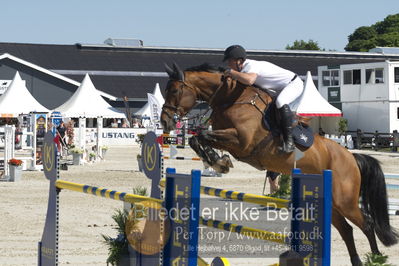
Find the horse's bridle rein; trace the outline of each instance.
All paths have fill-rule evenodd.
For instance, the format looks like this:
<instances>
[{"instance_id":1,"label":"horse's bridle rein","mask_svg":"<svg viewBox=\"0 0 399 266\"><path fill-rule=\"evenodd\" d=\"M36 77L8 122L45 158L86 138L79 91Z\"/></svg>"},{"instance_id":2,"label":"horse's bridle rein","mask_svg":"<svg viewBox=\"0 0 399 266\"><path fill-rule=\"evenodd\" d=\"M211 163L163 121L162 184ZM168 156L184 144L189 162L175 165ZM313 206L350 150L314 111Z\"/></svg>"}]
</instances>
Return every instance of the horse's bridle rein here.
<instances>
[{"instance_id":1,"label":"horse's bridle rein","mask_svg":"<svg viewBox=\"0 0 399 266\"><path fill-rule=\"evenodd\" d=\"M184 110L180 105L174 106L165 103L162 108L162 109L168 117L170 119L172 119L176 122L184 116L187 114L183 112L185 111ZM186 82L182 80L175 80L181 83L181 86L177 89L179 89L178 103L180 103L182 95L183 95L183 88L186 87L192 90L198 94L196 95L200 95L199 90L199 89L194 86L189 84ZM214 98L214 97L223 86L224 84L224 79L222 79L222 81L218 87L213 93L210 97L209 100L208 104L210 107L212 102ZM167 111L168 109L174 111L173 115L172 115ZM166 92L168 89L167 87Z\"/></svg>"},{"instance_id":2,"label":"horse's bridle rein","mask_svg":"<svg viewBox=\"0 0 399 266\"><path fill-rule=\"evenodd\" d=\"M177 106L173 106L165 103L162 107L162 111L164 111L166 115L167 115L169 119L173 119L176 122L183 117L187 113L184 113L184 109L178 104ZM181 85L178 89L179 92L178 101L177 101L179 104L183 95L183 88L186 87L196 92L199 90L194 87L194 86L188 84L184 81L180 80L175 80L178 81L182 84ZM173 111L174 112L172 116L167 110L169 110L168 109ZM168 89L167 87L166 91L166 93Z\"/></svg>"},{"instance_id":3,"label":"horse's bridle rein","mask_svg":"<svg viewBox=\"0 0 399 266\"><path fill-rule=\"evenodd\" d=\"M167 115L169 119L176 121L181 120L186 114L184 110L179 104L176 106L170 105L165 103L162 108L162 111ZM259 91L254 93L255 94L251 100L243 102L236 102L232 104L249 104L253 106L260 112L264 115L264 110L262 110L257 106L256 101L259 98L264 105L267 110L268 103L260 96L259 88L255 88ZM186 87L190 89L199 95L200 95L198 88L194 86L189 84L183 80L174 80L181 83L181 86L177 89L179 90L178 103L180 103L183 92L183 88ZM228 78L222 75L222 81L216 90L212 94L209 98L208 103L209 106L212 106L215 97L219 91L223 86ZM172 109L173 114L167 111ZM166 91L169 89L167 87Z\"/></svg>"}]
</instances>

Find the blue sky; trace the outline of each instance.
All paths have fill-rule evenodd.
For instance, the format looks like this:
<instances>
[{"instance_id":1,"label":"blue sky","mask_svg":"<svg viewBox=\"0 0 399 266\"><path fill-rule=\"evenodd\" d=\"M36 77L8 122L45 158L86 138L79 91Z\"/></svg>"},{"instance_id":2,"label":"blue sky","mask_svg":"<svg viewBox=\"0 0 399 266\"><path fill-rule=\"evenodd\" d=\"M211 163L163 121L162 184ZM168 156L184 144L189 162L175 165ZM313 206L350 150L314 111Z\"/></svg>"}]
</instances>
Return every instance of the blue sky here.
<instances>
[{"instance_id":1,"label":"blue sky","mask_svg":"<svg viewBox=\"0 0 399 266\"><path fill-rule=\"evenodd\" d=\"M271 49L284 50L287 44L291 44L296 40L313 40L318 42L320 47L342 51L347 43L347 36L360 26L368 26L384 19L387 15L399 13L399 6L397 0L382 0L378 1L362 0L344 0L324 1L320 0L284 1L262 1L240 0L220 1L216 0L186 1L117 0L111 1L95 0L66 0L62 1L48 0L4 0L1 5L0 42L44 43L48 44L101 43L109 37L120 38L137 38L143 40L146 46L194 47L207 48L224 48L232 44L240 44L249 49Z\"/></svg>"}]
</instances>

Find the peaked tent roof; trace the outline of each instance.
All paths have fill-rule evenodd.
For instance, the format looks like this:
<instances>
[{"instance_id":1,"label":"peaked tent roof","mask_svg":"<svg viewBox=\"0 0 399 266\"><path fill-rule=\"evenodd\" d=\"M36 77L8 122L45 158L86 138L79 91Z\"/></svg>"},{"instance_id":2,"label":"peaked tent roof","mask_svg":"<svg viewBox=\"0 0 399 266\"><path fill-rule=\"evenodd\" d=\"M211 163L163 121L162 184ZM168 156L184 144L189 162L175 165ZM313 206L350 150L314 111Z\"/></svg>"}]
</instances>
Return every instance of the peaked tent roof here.
<instances>
[{"instance_id":1,"label":"peaked tent roof","mask_svg":"<svg viewBox=\"0 0 399 266\"><path fill-rule=\"evenodd\" d=\"M153 93L153 94L158 101L161 107L163 105L165 101L160 90L160 88L159 83L156 83ZM151 112L149 103L147 102L141 109L136 112L135 111L135 115L147 116L151 116Z\"/></svg>"},{"instance_id":2,"label":"peaked tent roof","mask_svg":"<svg viewBox=\"0 0 399 266\"><path fill-rule=\"evenodd\" d=\"M58 107L53 110L56 111L60 111L63 116L68 117L79 117L94 118L98 117L111 118L126 118L125 114L117 109L108 104L100 95L100 93L94 86L88 74L86 74L85 77L76 92L65 103Z\"/></svg>"},{"instance_id":3,"label":"peaked tent roof","mask_svg":"<svg viewBox=\"0 0 399 266\"><path fill-rule=\"evenodd\" d=\"M27 114L31 112L50 112L47 108L40 104L32 95L28 90L20 76L19 72L17 71L11 83L6 91L0 98L0 115L4 117L10 116L15 117L21 114Z\"/></svg>"},{"instance_id":4,"label":"peaked tent roof","mask_svg":"<svg viewBox=\"0 0 399 266\"><path fill-rule=\"evenodd\" d=\"M301 100L297 109L297 114L301 116L342 116L342 112L337 108L333 106L329 103L321 96L313 82L312 77L310 71L308 71L305 82L303 95L301 96Z\"/></svg>"}]
</instances>

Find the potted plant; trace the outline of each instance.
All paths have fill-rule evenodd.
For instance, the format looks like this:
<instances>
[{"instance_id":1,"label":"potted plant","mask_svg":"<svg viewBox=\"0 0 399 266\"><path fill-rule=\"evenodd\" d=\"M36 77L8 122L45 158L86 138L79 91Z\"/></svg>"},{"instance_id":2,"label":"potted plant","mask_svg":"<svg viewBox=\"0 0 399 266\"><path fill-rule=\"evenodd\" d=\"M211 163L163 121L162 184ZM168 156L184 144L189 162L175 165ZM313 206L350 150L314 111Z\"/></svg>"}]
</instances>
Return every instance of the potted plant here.
<instances>
[{"instance_id":1,"label":"potted plant","mask_svg":"<svg viewBox=\"0 0 399 266\"><path fill-rule=\"evenodd\" d=\"M82 158L83 160L83 150L77 147L73 147L75 148L70 149L71 154L72 152L73 158L73 165L80 165L81 163Z\"/></svg>"},{"instance_id":2,"label":"potted plant","mask_svg":"<svg viewBox=\"0 0 399 266\"><path fill-rule=\"evenodd\" d=\"M137 143L141 145L144 139L145 135L146 134L137 134L136 143Z\"/></svg>"},{"instance_id":3,"label":"potted plant","mask_svg":"<svg viewBox=\"0 0 399 266\"><path fill-rule=\"evenodd\" d=\"M102 146L101 149L102 158L104 158L108 149L108 146Z\"/></svg>"},{"instance_id":4,"label":"potted plant","mask_svg":"<svg viewBox=\"0 0 399 266\"><path fill-rule=\"evenodd\" d=\"M94 162L96 159L96 154L94 152L90 152L89 155L89 160Z\"/></svg>"},{"instance_id":5,"label":"potted plant","mask_svg":"<svg viewBox=\"0 0 399 266\"><path fill-rule=\"evenodd\" d=\"M71 155L72 154L71 150L75 148L75 145L73 144L68 144L66 145L67 149L67 155Z\"/></svg>"},{"instance_id":6,"label":"potted plant","mask_svg":"<svg viewBox=\"0 0 399 266\"><path fill-rule=\"evenodd\" d=\"M21 180L22 172L22 160L21 160L13 158L8 161L10 173L10 181L17 181Z\"/></svg>"},{"instance_id":7,"label":"potted plant","mask_svg":"<svg viewBox=\"0 0 399 266\"><path fill-rule=\"evenodd\" d=\"M127 227L127 223L129 223L129 228L134 229L136 222L142 217L129 217L129 211L125 209L123 210L117 209L113 215L112 214L112 219L115 221L116 225L114 228L118 233L116 237L107 236L102 234L105 243L108 247L108 257L106 263L112 265L121 266L128 265L132 265L130 261L129 250L129 244L126 232ZM133 187L133 193L139 195L143 196L147 196L147 189L144 187ZM137 213L143 214L145 212L141 211ZM130 207L134 207L133 203ZM140 205L135 207L139 208Z\"/></svg>"}]
</instances>

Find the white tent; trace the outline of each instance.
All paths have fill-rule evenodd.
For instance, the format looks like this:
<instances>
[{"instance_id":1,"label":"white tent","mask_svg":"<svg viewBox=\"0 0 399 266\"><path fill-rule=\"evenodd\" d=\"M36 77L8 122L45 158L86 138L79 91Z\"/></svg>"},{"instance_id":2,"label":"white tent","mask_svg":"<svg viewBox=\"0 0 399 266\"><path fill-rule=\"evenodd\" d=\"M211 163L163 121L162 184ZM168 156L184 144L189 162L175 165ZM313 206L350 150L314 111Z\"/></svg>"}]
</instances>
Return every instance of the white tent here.
<instances>
[{"instance_id":1,"label":"white tent","mask_svg":"<svg viewBox=\"0 0 399 266\"><path fill-rule=\"evenodd\" d=\"M32 95L25 86L24 82L21 78L19 72L17 71L11 83L6 91L0 98L0 115L3 117L16 117L21 114L27 114L31 112L44 112L46 113L50 111L38 102Z\"/></svg>"},{"instance_id":2,"label":"white tent","mask_svg":"<svg viewBox=\"0 0 399 266\"><path fill-rule=\"evenodd\" d=\"M110 105L100 96L100 92L95 88L88 74L87 73L81 84L75 93L65 103L58 107L53 110L58 111L65 117L79 117L94 118L98 117L111 118L126 118L126 115L121 111L115 108Z\"/></svg>"},{"instance_id":3,"label":"white tent","mask_svg":"<svg viewBox=\"0 0 399 266\"><path fill-rule=\"evenodd\" d=\"M298 107L296 111L298 115L303 116L342 116L342 112L337 108L333 106L325 99L321 95L314 84L310 71L308 71L307 74L304 87L304 91L301 97Z\"/></svg>"},{"instance_id":4,"label":"white tent","mask_svg":"<svg viewBox=\"0 0 399 266\"><path fill-rule=\"evenodd\" d=\"M163 105L165 101L160 90L160 88L159 83L156 83L153 94L157 100L161 107ZM151 111L149 103L147 102L141 109L136 112L135 111L135 115L145 116L150 117L151 115Z\"/></svg>"},{"instance_id":5,"label":"white tent","mask_svg":"<svg viewBox=\"0 0 399 266\"><path fill-rule=\"evenodd\" d=\"M328 103L328 101L321 96L313 82L313 80L310 71L308 71L305 82L303 95L301 97L296 113L301 116L312 117L318 117L318 119L313 119L309 122L314 132L316 132L321 128L326 132L330 134L338 132L338 124L339 120L343 113L337 108Z\"/></svg>"}]
</instances>

